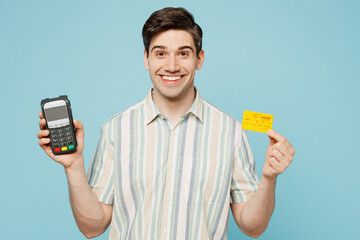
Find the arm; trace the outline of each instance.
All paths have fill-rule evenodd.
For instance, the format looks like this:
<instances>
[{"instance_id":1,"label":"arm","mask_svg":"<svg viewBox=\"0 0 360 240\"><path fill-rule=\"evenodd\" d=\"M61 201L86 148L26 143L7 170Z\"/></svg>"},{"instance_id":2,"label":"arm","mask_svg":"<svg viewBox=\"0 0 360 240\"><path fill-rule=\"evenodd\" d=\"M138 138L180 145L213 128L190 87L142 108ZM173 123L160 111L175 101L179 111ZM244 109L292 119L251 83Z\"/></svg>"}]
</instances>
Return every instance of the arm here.
<instances>
[{"instance_id":1,"label":"arm","mask_svg":"<svg viewBox=\"0 0 360 240\"><path fill-rule=\"evenodd\" d=\"M283 136L272 130L267 132L270 139L270 143L266 152L265 163L261 180L257 190L245 203L235 203L231 204L231 207L234 218L239 228L247 235L257 238L265 231L269 222L275 206L275 189L277 176L283 172L289 166L293 159L295 152L291 144Z\"/></svg>"},{"instance_id":2,"label":"arm","mask_svg":"<svg viewBox=\"0 0 360 240\"><path fill-rule=\"evenodd\" d=\"M97 197L90 187L87 181L84 168L83 166L79 166L79 168L65 168L69 189L69 196L72 209L76 222L80 230L87 238L91 238L100 235L105 232L111 221L113 206L99 202ZM78 162L83 164L83 160Z\"/></svg>"},{"instance_id":3,"label":"arm","mask_svg":"<svg viewBox=\"0 0 360 240\"><path fill-rule=\"evenodd\" d=\"M75 220L81 232L88 238L96 237L104 232L107 228L111 220L113 206L101 203L98 201L97 197L88 184L85 172L84 165L83 151L84 147L84 132L82 123L78 121L74 120L74 125L76 129L76 136L78 144L77 152L63 155L54 155L49 145L50 141L48 137L49 131L45 129L46 121L43 117L42 113L39 114L40 119L39 126L40 126L40 130L37 135L39 139L38 143L47 155L55 161L63 165L67 178L69 189L69 193L70 201Z\"/></svg>"},{"instance_id":4,"label":"arm","mask_svg":"<svg viewBox=\"0 0 360 240\"><path fill-rule=\"evenodd\" d=\"M244 203L232 203L231 208L234 218L238 226L242 232L249 236L257 238L266 230L268 224L274 209L275 201L275 186L276 180L274 181L266 179L263 177L260 182L257 191Z\"/></svg>"}]
</instances>

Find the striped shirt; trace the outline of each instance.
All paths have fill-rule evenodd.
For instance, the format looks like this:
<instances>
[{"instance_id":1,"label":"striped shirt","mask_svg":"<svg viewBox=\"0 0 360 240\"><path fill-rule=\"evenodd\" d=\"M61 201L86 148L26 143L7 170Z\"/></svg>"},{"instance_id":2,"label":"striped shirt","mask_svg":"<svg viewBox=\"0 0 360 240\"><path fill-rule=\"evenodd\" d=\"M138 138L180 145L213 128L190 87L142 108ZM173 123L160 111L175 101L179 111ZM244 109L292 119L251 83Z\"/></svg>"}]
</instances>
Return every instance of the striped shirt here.
<instances>
[{"instance_id":1,"label":"striped shirt","mask_svg":"<svg viewBox=\"0 0 360 240\"><path fill-rule=\"evenodd\" d=\"M245 132L237 120L227 115L206 101L197 93L192 107L181 119L177 125L171 126L166 117L159 112L152 99L151 91L143 101L116 115L109 120L102 126L100 139L93 159L88 172L89 184L97 196L100 202L113 205L113 211L109 234L109 239L227 239L228 222L230 203L238 203L246 201L255 191L258 185L258 179L255 168L255 164Z\"/></svg>"}]
</instances>

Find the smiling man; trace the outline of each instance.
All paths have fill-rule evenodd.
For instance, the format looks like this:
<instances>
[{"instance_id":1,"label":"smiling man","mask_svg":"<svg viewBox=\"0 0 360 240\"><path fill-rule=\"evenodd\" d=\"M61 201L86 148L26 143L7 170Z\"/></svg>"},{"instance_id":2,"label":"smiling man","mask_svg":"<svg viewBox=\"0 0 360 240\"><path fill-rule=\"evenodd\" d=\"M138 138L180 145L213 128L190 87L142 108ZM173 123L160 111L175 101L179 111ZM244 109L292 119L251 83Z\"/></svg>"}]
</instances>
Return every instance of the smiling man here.
<instances>
[{"instance_id":1,"label":"smiling man","mask_svg":"<svg viewBox=\"0 0 360 240\"><path fill-rule=\"evenodd\" d=\"M204 59L204 50L198 52L191 34L185 30L175 30L171 29L157 34L151 38L151 43L148 50L144 50L144 57L145 67L150 73L150 77L154 85L153 92L153 100L156 106L162 114L166 116L171 124L174 125L180 120L181 115L185 114L190 108L194 102L195 96L194 84L195 70L200 70ZM148 34L144 28L144 35Z\"/></svg>"},{"instance_id":2,"label":"smiling man","mask_svg":"<svg viewBox=\"0 0 360 240\"><path fill-rule=\"evenodd\" d=\"M89 238L102 234L110 224L109 239L226 239L230 207L236 222L240 229L249 236L257 237L265 231L274 208L276 179L291 163L294 152L293 146L282 136L273 130L267 132L270 139L260 183L257 176L254 161L245 132L237 120L227 115L203 99L194 85L195 71L201 69L204 59L204 52L202 48L202 30L194 21L193 16L183 8L166 8L153 13L143 27L144 53L145 68L149 71L153 87L143 101L114 116L102 126L100 140L86 178L82 151L84 147L84 132L81 122L73 121L77 129L78 149L74 153L57 156L53 155L49 145L48 130L45 130L45 120L40 112L39 144L50 157L64 166L69 185L70 201L76 222L82 233Z\"/></svg>"}]
</instances>

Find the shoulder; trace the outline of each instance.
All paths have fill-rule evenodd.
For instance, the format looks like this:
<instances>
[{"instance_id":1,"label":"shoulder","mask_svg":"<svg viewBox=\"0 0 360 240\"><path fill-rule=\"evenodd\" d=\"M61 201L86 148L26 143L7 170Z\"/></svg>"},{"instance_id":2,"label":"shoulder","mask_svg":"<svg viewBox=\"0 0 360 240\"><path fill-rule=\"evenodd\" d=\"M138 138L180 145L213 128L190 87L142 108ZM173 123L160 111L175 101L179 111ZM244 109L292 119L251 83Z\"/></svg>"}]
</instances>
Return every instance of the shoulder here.
<instances>
[{"instance_id":1,"label":"shoulder","mask_svg":"<svg viewBox=\"0 0 360 240\"><path fill-rule=\"evenodd\" d=\"M242 129L241 124L236 118L226 113L225 112L209 102L205 100L203 100L203 111L204 123L209 125L210 128L217 128L221 131L223 132L227 132L232 139L234 139L234 143L235 145L239 145L245 137L246 139L246 134L244 130Z\"/></svg>"},{"instance_id":2,"label":"shoulder","mask_svg":"<svg viewBox=\"0 0 360 240\"><path fill-rule=\"evenodd\" d=\"M241 124L237 119L230 115L211 103L206 100L203 99L203 113L204 119L208 120L209 121L216 121L225 122L236 129L241 129Z\"/></svg>"},{"instance_id":3,"label":"shoulder","mask_svg":"<svg viewBox=\"0 0 360 240\"><path fill-rule=\"evenodd\" d=\"M136 112L143 111L145 103L145 100L143 100L126 109L116 114L103 123L102 128L101 126L102 131L109 130L111 131L112 130L118 126L118 123L124 119L129 118L131 117L132 113Z\"/></svg>"}]
</instances>

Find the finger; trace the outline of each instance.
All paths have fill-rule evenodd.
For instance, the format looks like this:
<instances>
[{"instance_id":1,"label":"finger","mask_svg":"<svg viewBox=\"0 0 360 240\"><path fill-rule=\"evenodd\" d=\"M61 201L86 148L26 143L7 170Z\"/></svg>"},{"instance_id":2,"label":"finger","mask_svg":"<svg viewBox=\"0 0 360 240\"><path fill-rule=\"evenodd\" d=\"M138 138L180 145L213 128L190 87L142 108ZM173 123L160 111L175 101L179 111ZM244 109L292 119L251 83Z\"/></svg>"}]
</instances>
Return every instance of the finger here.
<instances>
[{"instance_id":1,"label":"finger","mask_svg":"<svg viewBox=\"0 0 360 240\"><path fill-rule=\"evenodd\" d=\"M280 162L277 161L274 157L270 157L268 160L268 161L272 168L273 167L275 169L279 169L281 165Z\"/></svg>"},{"instance_id":2,"label":"finger","mask_svg":"<svg viewBox=\"0 0 360 240\"><path fill-rule=\"evenodd\" d=\"M293 147L289 141L285 139L285 141L280 143L284 144L286 146L287 150L289 153L289 154L294 155L295 153L295 151Z\"/></svg>"},{"instance_id":3,"label":"finger","mask_svg":"<svg viewBox=\"0 0 360 240\"><path fill-rule=\"evenodd\" d=\"M48 144L50 143L50 139L48 138L43 138L39 139L38 143L40 146L41 147L44 149L44 148L50 146Z\"/></svg>"},{"instance_id":4,"label":"finger","mask_svg":"<svg viewBox=\"0 0 360 240\"><path fill-rule=\"evenodd\" d=\"M274 144L272 148L275 149L276 149L283 155L289 154L290 152L290 151L287 146L284 143L280 142L276 142L278 143Z\"/></svg>"},{"instance_id":5,"label":"finger","mask_svg":"<svg viewBox=\"0 0 360 240\"><path fill-rule=\"evenodd\" d=\"M48 138L41 138L38 142L39 146L43 149L46 154L56 161L58 160L54 159L55 155L54 155L50 146L50 139Z\"/></svg>"},{"instance_id":6,"label":"finger","mask_svg":"<svg viewBox=\"0 0 360 240\"><path fill-rule=\"evenodd\" d=\"M288 167L293 160L293 156L286 147L286 146L280 143L276 143L278 144L275 144L273 149L270 155L270 156L274 157L278 160L279 160L282 165L286 168ZM285 149L283 151L279 151L279 148Z\"/></svg>"},{"instance_id":7,"label":"finger","mask_svg":"<svg viewBox=\"0 0 360 240\"><path fill-rule=\"evenodd\" d=\"M271 142L274 143L282 141L284 141L287 139L281 135L274 130L268 130L266 133L270 139Z\"/></svg>"},{"instance_id":8,"label":"finger","mask_svg":"<svg viewBox=\"0 0 360 240\"><path fill-rule=\"evenodd\" d=\"M50 133L49 130L42 130L38 132L37 135L37 136L39 139L49 136Z\"/></svg>"},{"instance_id":9,"label":"finger","mask_svg":"<svg viewBox=\"0 0 360 240\"><path fill-rule=\"evenodd\" d=\"M271 154L270 156L275 158L278 162L282 163L285 159L284 155L278 150L277 149L273 149Z\"/></svg>"},{"instance_id":10,"label":"finger","mask_svg":"<svg viewBox=\"0 0 360 240\"><path fill-rule=\"evenodd\" d=\"M282 172L286 169L288 168L292 161L292 156L288 154L284 156L285 155L282 155L279 151L275 149L274 152L276 153L274 153L276 160L278 160L280 162L281 168L281 172Z\"/></svg>"},{"instance_id":11,"label":"finger","mask_svg":"<svg viewBox=\"0 0 360 240\"><path fill-rule=\"evenodd\" d=\"M39 112L39 118L41 119L45 118L43 116L43 113L41 112Z\"/></svg>"},{"instance_id":12,"label":"finger","mask_svg":"<svg viewBox=\"0 0 360 240\"><path fill-rule=\"evenodd\" d=\"M41 130L45 130L46 122L46 120L45 119L41 119L39 122L39 126Z\"/></svg>"},{"instance_id":13,"label":"finger","mask_svg":"<svg viewBox=\"0 0 360 240\"><path fill-rule=\"evenodd\" d=\"M290 142L284 137L280 134L273 130L269 130L268 129L267 134L270 139L270 144L275 144L276 142L280 142L284 143L287 147L290 153L290 154L294 155L295 154L295 150L294 149Z\"/></svg>"},{"instance_id":14,"label":"finger","mask_svg":"<svg viewBox=\"0 0 360 240\"><path fill-rule=\"evenodd\" d=\"M287 141L288 146L287 144L290 154L293 156L295 153L295 151L291 143Z\"/></svg>"}]
</instances>

